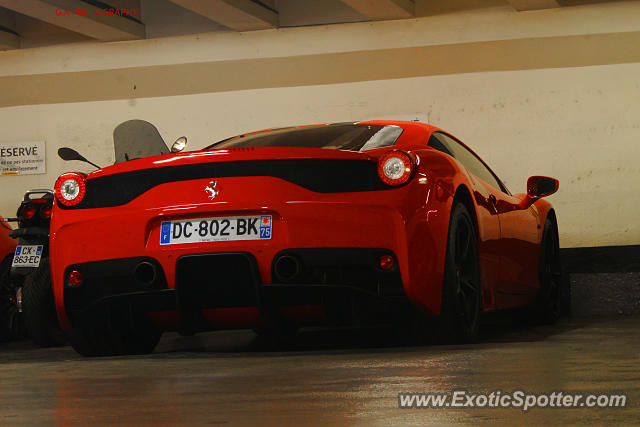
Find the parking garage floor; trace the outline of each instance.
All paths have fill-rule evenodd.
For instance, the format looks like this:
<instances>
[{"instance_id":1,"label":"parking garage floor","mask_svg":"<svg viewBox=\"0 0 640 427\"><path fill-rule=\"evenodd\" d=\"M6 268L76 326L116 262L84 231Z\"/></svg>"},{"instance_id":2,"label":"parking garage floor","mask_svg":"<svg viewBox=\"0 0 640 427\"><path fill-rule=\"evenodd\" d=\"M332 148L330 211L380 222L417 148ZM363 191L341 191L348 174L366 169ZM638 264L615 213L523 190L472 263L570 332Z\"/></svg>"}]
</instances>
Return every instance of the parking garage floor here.
<instances>
[{"instance_id":1,"label":"parking garage floor","mask_svg":"<svg viewBox=\"0 0 640 427\"><path fill-rule=\"evenodd\" d=\"M249 331L217 332L191 337L166 334L153 355L94 359L81 358L70 348L39 349L28 343L3 344L0 348L0 425L147 424L268 424L273 425L358 424L375 425L500 423L536 425L565 423L636 424L640 417L640 316L607 319L567 319L554 326L526 327L496 324L486 326L480 344L458 346L396 347L391 335L380 330L356 334L352 331L307 331L287 347L274 350ZM535 408L525 412L515 408L398 409L398 393L450 392L455 389L464 389L473 393L521 390L534 393L558 391L581 394L622 392L627 395L627 408L577 408L569 409Z\"/></svg>"}]
</instances>

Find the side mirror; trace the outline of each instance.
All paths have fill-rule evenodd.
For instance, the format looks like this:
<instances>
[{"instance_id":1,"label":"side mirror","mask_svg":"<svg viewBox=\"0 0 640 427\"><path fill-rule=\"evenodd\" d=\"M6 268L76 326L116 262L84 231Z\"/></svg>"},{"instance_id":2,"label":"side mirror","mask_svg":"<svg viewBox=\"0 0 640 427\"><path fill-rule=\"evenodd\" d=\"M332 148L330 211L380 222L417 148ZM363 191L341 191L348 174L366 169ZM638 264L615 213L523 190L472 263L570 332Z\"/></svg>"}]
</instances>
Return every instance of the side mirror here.
<instances>
[{"instance_id":1,"label":"side mirror","mask_svg":"<svg viewBox=\"0 0 640 427\"><path fill-rule=\"evenodd\" d=\"M58 149L58 156L62 159L66 161L78 160L83 161L84 161L84 157L81 155L75 150L68 147L62 147Z\"/></svg>"},{"instance_id":2,"label":"side mirror","mask_svg":"<svg viewBox=\"0 0 640 427\"><path fill-rule=\"evenodd\" d=\"M527 183L527 193L519 205L519 209L525 209L532 205L537 200L555 193L559 187L559 181L554 178L542 176L533 176L528 178Z\"/></svg>"},{"instance_id":3,"label":"side mirror","mask_svg":"<svg viewBox=\"0 0 640 427\"><path fill-rule=\"evenodd\" d=\"M533 176L528 179L527 184L527 196L534 198L540 198L548 196L558 191L559 185L559 181L554 178L542 176Z\"/></svg>"},{"instance_id":4,"label":"side mirror","mask_svg":"<svg viewBox=\"0 0 640 427\"><path fill-rule=\"evenodd\" d=\"M66 161L71 161L75 160L85 162L99 169L101 167L88 160L80 154L75 150L68 147L62 147L58 149L58 156L62 159Z\"/></svg>"},{"instance_id":5,"label":"side mirror","mask_svg":"<svg viewBox=\"0 0 640 427\"><path fill-rule=\"evenodd\" d=\"M171 148L171 152L174 153L180 152L184 150L186 146L187 142L187 138L184 136L177 138L176 141L172 144Z\"/></svg>"}]
</instances>

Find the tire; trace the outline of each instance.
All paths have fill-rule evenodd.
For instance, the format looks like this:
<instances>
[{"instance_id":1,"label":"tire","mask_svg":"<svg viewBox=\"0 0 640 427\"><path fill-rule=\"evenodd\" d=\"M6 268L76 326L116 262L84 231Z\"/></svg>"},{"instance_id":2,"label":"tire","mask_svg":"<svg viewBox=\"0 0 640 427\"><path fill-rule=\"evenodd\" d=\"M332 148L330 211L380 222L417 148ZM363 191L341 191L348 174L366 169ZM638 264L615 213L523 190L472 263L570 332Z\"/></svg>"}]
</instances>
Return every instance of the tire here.
<instances>
[{"instance_id":1,"label":"tire","mask_svg":"<svg viewBox=\"0 0 640 427\"><path fill-rule=\"evenodd\" d=\"M534 307L534 316L538 323L549 324L555 323L562 313L568 311L570 307L565 307L570 301L570 289L568 281L566 277L562 272L562 266L559 253L559 242L557 229L552 221L547 218L543 231L539 261L539 276L540 286Z\"/></svg>"},{"instance_id":2,"label":"tire","mask_svg":"<svg viewBox=\"0 0 640 427\"><path fill-rule=\"evenodd\" d=\"M147 354L152 352L161 338L162 331L158 328L142 313L132 313L127 309L125 312L119 311L104 313L104 316L88 318L68 334L70 342L75 351L84 356L89 357Z\"/></svg>"},{"instance_id":3,"label":"tire","mask_svg":"<svg viewBox=\"0 0 640 427\"><path fill-rule=\"evenodd\" d=\"M23 313L24 321L27 333L34 343L42 347L62 346L66 343L64 335L59 325L51 283L51 277L48 257L43 257L39 266L31 273L26 276L22 287L23 309Z\"/></svg>"},{"instance_id":4,"label":"tire","mask_svg":"<svg viewBox=\"0 0 640 427\"><path fill-rule=\"evenodd\" d=\"M481 310L481 288L477 236L473 220L468 210L464 204L454 202L451 214L447 239L444 274L441 312L437 319L436 339L440 342L459 343L477 342Z\"/></svg>"},{"instance_id":5,"label":"tire","mask_svg":"<svg viewBox=\"0 0 640 427\"><path fill-rule=\"evenodd\" d=\"M22 316L17 305L17 288L11 283L9 275L10 271L12 258L8 255L0 264L0 342L10 341L12 340L21 339L25 337L24 325Z\"/></svg>"}]
</instances>

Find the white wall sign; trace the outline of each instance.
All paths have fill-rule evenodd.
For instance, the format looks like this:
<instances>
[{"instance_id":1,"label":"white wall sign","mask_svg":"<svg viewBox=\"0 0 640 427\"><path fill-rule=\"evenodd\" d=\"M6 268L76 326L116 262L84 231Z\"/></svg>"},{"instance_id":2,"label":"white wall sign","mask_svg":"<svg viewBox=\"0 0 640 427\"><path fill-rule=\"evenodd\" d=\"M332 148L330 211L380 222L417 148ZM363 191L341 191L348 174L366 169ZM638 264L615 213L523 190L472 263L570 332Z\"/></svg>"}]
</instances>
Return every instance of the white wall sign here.
<instances>
[{"instance_id":1,"label":"white wall sign","mask_svg":"<svg viewBox=\"0 0 640 427\"><path fill-rule=\"evenodd\" d=\"M40 174L46 173L45 141L38 141L35 142L0 143L0 175L17 175Z\"/></svg>"}]
</instances>

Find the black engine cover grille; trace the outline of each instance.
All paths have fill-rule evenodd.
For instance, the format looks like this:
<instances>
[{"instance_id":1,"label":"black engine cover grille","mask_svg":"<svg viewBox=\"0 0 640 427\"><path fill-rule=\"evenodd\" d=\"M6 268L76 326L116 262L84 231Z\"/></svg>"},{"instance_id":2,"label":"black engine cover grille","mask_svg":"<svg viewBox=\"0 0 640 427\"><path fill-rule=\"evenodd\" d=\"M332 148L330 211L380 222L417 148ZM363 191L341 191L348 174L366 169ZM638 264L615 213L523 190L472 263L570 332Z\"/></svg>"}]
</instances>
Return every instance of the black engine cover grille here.
<instances>
[{"instance_id":1,"label":"black engine cover grille","mask_svg":"<svg viewBox=\"0 0 640 427\"><path fill-rule=\"evenodd\" d=\"M318 193L330 193L372 191L394 188L385 184L378 178L377 163L372 161L323 159L296 159L294 160L266 160L197 164L149 169L89 179L86 183L86 195L80 203L70 207L58 204L61 209L83 209L118 206L126 204L156 186L171 182L210 178L253 176L267 176L279 178Z\"/></svg>"}]
</instances>

